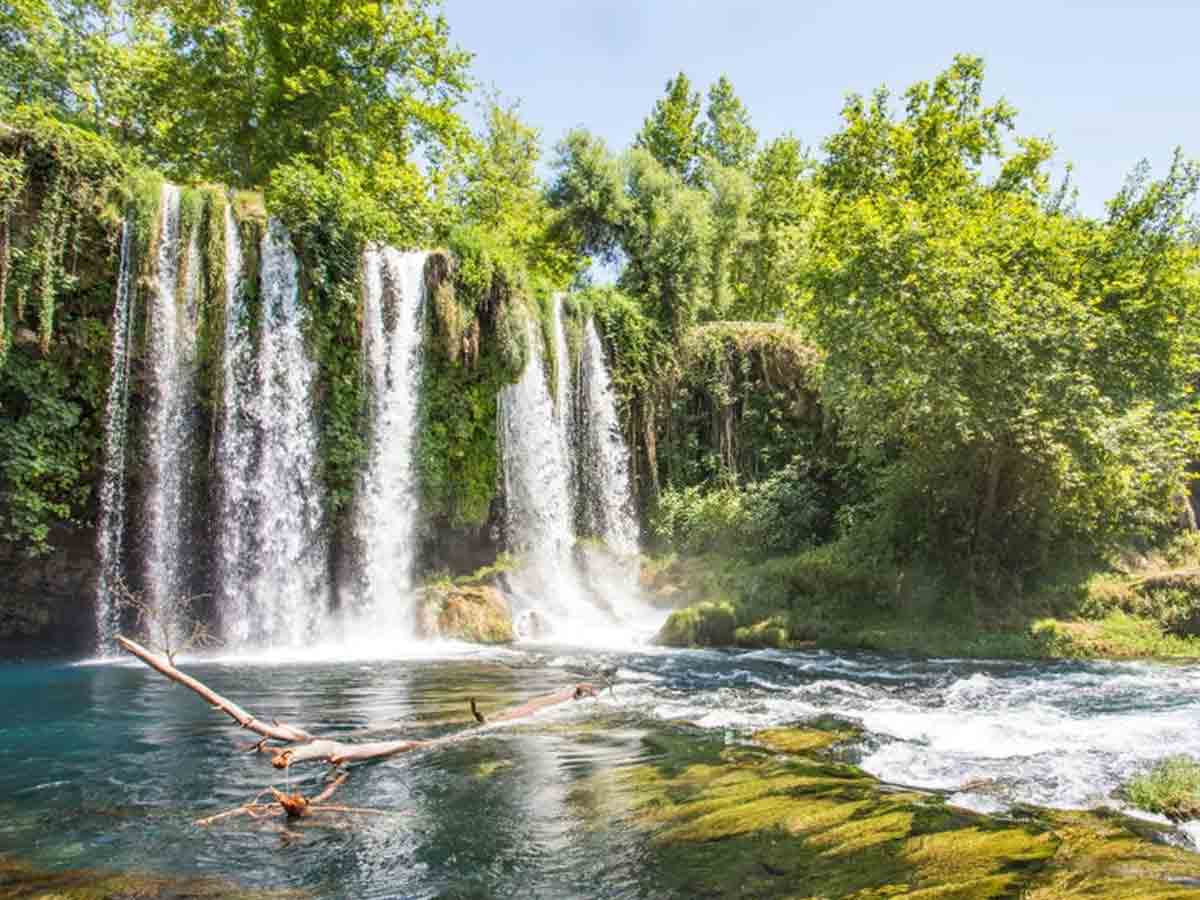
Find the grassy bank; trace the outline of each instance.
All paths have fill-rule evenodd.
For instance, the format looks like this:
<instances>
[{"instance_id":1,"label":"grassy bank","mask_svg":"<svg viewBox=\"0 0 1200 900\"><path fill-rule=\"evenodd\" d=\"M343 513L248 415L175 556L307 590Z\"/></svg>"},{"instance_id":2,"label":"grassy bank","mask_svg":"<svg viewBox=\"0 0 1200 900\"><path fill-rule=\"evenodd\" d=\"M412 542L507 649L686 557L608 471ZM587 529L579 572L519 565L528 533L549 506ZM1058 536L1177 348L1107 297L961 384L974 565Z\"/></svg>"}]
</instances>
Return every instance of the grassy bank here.
<instances>
[{"instance_id":1,"label":"grassy bank","mask_svg":"<svg viewBox=\"0 0 1200 900\"><path fill-rule=\"evenodd\" d=\"M676 607L659 635L660 642L672 646L687 646L857 649L928 656L1034 658L1174 658L1200 656L1200 545L1190 536L1158 554L1114 562L1105 568L1071 572L1034 590L1014 591L1001 602L983 600L966 586L918 568L880 567L854 558L843 545L829 545L797 555L752 562L713 555L689 558L663 557L646 561L642 584L658 602Z\"/></svg>"}]
</instances>

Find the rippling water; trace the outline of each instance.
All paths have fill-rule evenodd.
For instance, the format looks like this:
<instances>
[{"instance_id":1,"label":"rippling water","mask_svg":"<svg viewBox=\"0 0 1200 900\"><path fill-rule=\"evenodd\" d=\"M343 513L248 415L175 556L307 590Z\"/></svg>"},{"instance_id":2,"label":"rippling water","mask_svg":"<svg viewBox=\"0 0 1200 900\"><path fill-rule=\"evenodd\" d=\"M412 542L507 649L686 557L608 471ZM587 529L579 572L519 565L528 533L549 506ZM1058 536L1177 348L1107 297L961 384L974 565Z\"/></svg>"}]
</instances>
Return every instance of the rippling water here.
<instances>
[{"instance_id":1,"label":"rippling water","mask_svg":"<svg viewBox=\"0 0 1200 900\"><path fill-rule=\"evenodd\" d=\"M641 650L608 654L547 647L482 652L453 646L429 649L425 658L350 662L192 661L184 668L252 710L332 735L368 729L383 735L432 736L468 724L468 696L490 711L578 680L578 672L603 664L620 666L615 695L542 714L532 723L492 729L475 741L357 769L336 801L382 811L357 818L305 822L288 833L276 823L240 821L209 829L194 828L192 820L244 802L269 783L285 784L261 757L234 751L249 739L191 694L137 664L0 667L0 848L46 867L102 866L222 875L250 885L306 887L323 896L374 897L661 896L621 799L602 790L604 773L655 754L645 735L669 722L687 721L735 739L758 727L830 714L860 723L867 730L859 762L884 780L957 792L955 802L987 810L1022 801L1069 808L1109 803L1120 781L1169 752L1200 753L1200 667L1139 663L1051 664L908 661L852 654ZM294 774L293 786L314 794L323 773L314 767Z\"/></svg>"}]
</instances>

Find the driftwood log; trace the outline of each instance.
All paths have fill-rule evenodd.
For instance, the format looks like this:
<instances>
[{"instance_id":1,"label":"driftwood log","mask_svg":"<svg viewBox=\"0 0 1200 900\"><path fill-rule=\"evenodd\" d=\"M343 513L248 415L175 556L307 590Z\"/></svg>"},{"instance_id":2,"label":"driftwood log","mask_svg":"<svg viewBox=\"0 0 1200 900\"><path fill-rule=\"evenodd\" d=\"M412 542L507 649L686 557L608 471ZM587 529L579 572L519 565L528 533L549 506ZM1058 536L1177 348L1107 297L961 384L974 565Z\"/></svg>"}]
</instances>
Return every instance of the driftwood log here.
<instances>
[{"instance_id":1,"label":"driftwood log","mask_svg":"<svg viewBox=\"0 0 1200 900\"><path fill-rule=\"evenodd\" d=\"M238 725L262 737L252 748L258 752L270 753L272 765L279 770L304 762L325 762L335 766L384 759L419 749L431 749L478 736L497 724L523 719L549 708L597 695L596 689L589 683L579 683L554 693L535 698L517 706L488 715L486 724L437 738L424 740L404 739L355 743L320 738L298 727L273 720L269 723L256 717L196 679L179 670L169 660L122 636L118 636L117 641L121 648L164 676L196 693L214 709L231 717ZM267 741L275 741L287 746L269 746Z\"/></svg>"}]
</instances>

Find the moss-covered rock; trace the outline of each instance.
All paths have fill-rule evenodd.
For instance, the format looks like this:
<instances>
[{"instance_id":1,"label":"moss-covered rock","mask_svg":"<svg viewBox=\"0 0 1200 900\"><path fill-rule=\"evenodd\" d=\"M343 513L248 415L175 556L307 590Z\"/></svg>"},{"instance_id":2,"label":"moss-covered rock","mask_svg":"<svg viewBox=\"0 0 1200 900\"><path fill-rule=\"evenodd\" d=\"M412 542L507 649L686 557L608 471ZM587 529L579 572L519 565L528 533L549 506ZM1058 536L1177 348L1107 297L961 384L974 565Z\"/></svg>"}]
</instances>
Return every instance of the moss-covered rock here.
<instances>
[{"instance_id":1,"label":"moss-covered rock","mask_svg":"<svg viewBox=\"0 0 1200 900\"><path fill-rule=\"evenodd\" d=\"M1197 868L1194 854L1150 841L1115 813L1027 811L1005 818L984 816L948 806L943 797L917 791L891 789L855 767L813 756L840 738L806 729L774 729L756 736L767 747L726 746L704 737L648 739L655 744L653 762L623 769L615 783L627 802L632 824L647 834L662 895L761 898L881 898L890 897L1169 898L1197 896L1189 883Z\"/></svg>"},{"instance_id":2,"label":"moss-covered rock","mask_svg":"<svg viewBox=\"0 0 1200 900\"><path fill-rule=\"evenodd\" d=\"M735 641L739 647L754 648L766 648L781 649L789 646L789 637L790 631L786 616L782 615L775 615L750 625L737 628L735 632Z\"/></svg>"},{"instance_id":3,"label":"moss-covered rock","mask_svg":"<svg viewBox=\"0 0 1200 900\"><path fill-rule=\"evenodd\" d=\"M755 742L770 749L783 753L796 754L812 754L859 738L862 733L851 727L820 728L814 727L782 727L763 730L755 734Z\"/></svg>"},{"instance_id":4,"label":"moss-covered rock","mask_svg":"<svg viewBox=\"0 0 1200 900\"><path fill-rule=\"evenodd\" d=\"M515 638L511 613L507 601L497 588L484 585L438 585L427 586L422 593L418 608L417 627L418 636L426 638L448 638L488 644L512 642Z\"/></svg>"},{"instance_id":5,"label":"moss-covered rock","mask_svg":"<svg viewBox=\"0 0 1200 900\"><path fill-rule=\"evenodd\" d=\"M732 604L725 601L706 601L696 605L673 611L655 638L656 643L671 647L708 646L730 646L734 641L736 626L736 614Z\"/></svg>"},{"instance_id":6,"label":"moss-covered rock","mask_svg":"<svg viewBox=\"0 0 1200 900\"><path fill-rule=\"evenodd\" d=\"M162 876L137 873L119 873L93 869L81 869L61 871L45 871L15 860L0 858L0 900L150 900L200 900L204 898L221 898L225 900L262 900L307 897L306 893L295 891L256 891L242 888L230 882L212 878Z\"/></svg>"}]
</instances>

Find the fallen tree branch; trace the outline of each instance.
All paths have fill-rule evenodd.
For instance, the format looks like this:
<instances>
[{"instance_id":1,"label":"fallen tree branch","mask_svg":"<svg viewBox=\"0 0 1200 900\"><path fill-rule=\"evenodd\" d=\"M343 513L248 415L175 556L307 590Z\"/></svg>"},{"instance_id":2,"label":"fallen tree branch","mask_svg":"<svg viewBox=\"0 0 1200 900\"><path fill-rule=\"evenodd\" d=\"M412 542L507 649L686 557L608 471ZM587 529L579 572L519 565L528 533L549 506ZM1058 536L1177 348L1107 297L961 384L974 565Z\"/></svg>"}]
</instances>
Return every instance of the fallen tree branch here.
<instances>
[{"instance_id":1,"label":"fallen tree branch","mask_svg":"<svg viewBox=\"0 0 1200 900\"><path fill-rule=\"evenodd\" d=\"M581 683L487 716L487 725L428 740L401 739L390 741L351 743L319 738L302 729L274 721L270 725L258 719L239 706L175 667L170 661L155 654L128 638L119 635L116 640L122 648L167 678L190 689L204 699L214 709L231 717L242 727L262 736L263 740L246 749L272 753L271 765L280 770L302 762L322 761L335 765L385 759L414 750L438 747L475 737L496 724L525 718L550 707L597 695L596 689L591 684ZM294 745L286 748L267 747L266 738ZM246 809L257 804L257 800L238 810Z\"/></svg>"},{"instance_id":2,"label":"fallen tree branch","mask_svg":"<svg viewBox=\"0 0 1200 900\"><path fill-rule=\"evenodd\" d=\"M348 774L342 773L317 795L309 798L298 793L286 794L273 787L267 787L246 804L214 815L196 820L193 824L203 827L237 816L246 816L253 819L261 819L276 812L276 806L287 819L309 818L314 812L387 815L385 810L333 805L325 803L347 779ZM269 794L274 798L274 803L262 803L260 799Z\"/></svg>"},{"instance_id":3,"label":"fallen tree branch","mask_svg":"<svg viewBox=\"0 0 1200 900\"><path fill-rule=\"evenodd\" d=\"M455 743L478 736L490 726L531 716L544 709L596 695L596 690L591 684L581 683L488 716L486 725L427 740L400 739L396 740L359 743L345 743L331 740L315 739L307 743L281 750L272 757L272 765L281 770L302 762L324 761L336 766L356 762L385 759L418 749L431 749Z\"/></svg>"},{"instance_id":4,"label":"fallen tree branch","mask_svg":"<svg viewBox=\"0 0 1200 900\"><path fill-rule=\"evenodd\" d=\"M301 729L278 722L269 724L258 719L244 710L238 705L218 694L196 679L182 672L168 661L154 654L135 642L122 636L117 636L116 640L122 648L168 678L192 690L208 702L213 708L230 716L242 727L270 739L286 742L311 741L313 736Z\"/></svg>"}]
</instances>

